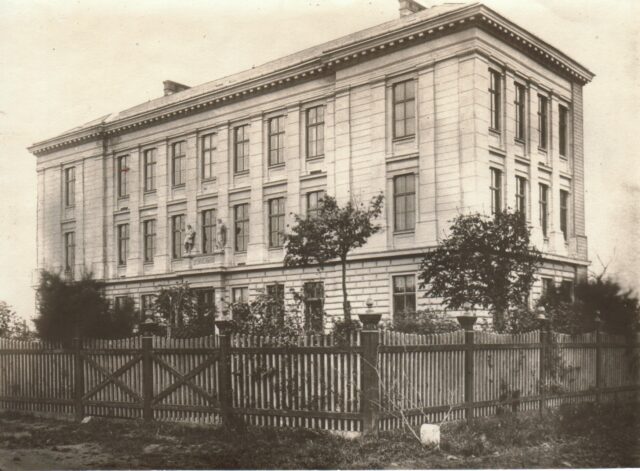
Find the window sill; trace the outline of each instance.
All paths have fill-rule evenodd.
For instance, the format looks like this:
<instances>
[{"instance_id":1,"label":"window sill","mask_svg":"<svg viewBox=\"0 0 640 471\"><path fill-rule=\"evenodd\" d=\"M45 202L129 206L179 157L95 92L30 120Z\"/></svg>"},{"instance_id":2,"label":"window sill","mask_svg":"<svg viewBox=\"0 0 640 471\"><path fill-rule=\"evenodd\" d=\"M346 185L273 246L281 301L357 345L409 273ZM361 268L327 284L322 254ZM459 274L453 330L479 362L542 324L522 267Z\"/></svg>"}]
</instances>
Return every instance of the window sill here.
<instances>
[{"instance_id":1,"label":"window sill","mask_svg":"<svg viewBox=\"0 0 640 471\"><path fill-rule=\"evenodd\" d=\"M270 169L277 169L286 167L284 162L281 163L274 164L268 165L269 170Z\"/></svg>"},{"instance_id":2,"label":"window sill","mask_svg":"<svg viewBox=\"0 0 640 471\"><path fill-rule=\"evenodd\" d=\"M499 136L501 135L501 131L497 129L490 127L488 129L490 133L495 134L493 135Z\"/></svg>"},{"instance_id":3,"label":"window sill","mask_svg":"<svg viewBox=\"0 0 640 471\"><path fill-rule=\"evenodd\" d=\"M154 261L146 261L142 263L144 264L142 265L147 266L152 266L154 265Z\"/></svg>"},{"instance_id":4,"label":"window sill","mask_svg":"<svg viewBox=\"0 0 640 471\"><path fill-rule=\"evenodd\" d=\"M216 181L216 177L212 177L210 178L203 178L202 181L204 183L211 183Z\"/></svg>"},{"instance_id":5,"label":"window sill","mask_svg":"<svg viewBox=\"0 0 640 471\"><path fill-rule=\"evenodd\" d=\"M518 144L525 145L526 143L525 139L524 138L520 138L516 137L515 139L514 137L514 142Z\"/></svg>"},{"instance_id":6,"label":"window sill","mask_svg":"<svg viewBox=\"0 0 640 471\"><path fill-rule=\"evenodd\" d=\"M181 184L172 185L172 189L176 189L185 188L185 183L181 183Z\"/></svg>"},{"instance_id":7,"label":"window sill","mask_svg":"<svg viewBox=\"0 0 640 471\"><path fill-rule=\"evenodd\" d=\"M148 190L144 190L144 195L149 195L156 194L157 192L157 190L155 189L152 189Z\"/></svg>"},{"instance_id":8,"label":"window sill","mask_svg":"<svg viewBox=\"0 0 640 471\"><path fill-rule=\"evenodd\" d=\"M398 230L393 232L393 235L404 235L415 234L415 229L410 229L408 230Z\"/></svg>"},{"instance_id":9,"label":"window sill","mask_svg":"<svg viewBox=\"0 0 640 471\"><path fill-rule=\"evenodd\" d=\"M324 158L324 154L319 156L306 157L306 161L308 162L315 161L323 160Z\"/></svg>"},{"instance_id":10,"label":"window sill","mask_svg":"<svg viewBox=\"0 0 640 471\"><path fill-rule=\"evenodd\" d=\"M70 210L68 209L73 209L75 208L75 204L71 204L73 205L65 205L65 209Z\"/></svg>"},{"instance_id":11,"label":"window sill","mask_svg":"<svg viewBox=\"0 0 640 471\"><path fill-rule=\"evenodd\" d=\"M236 250L235 252L234 250L234 254L239 255L245 255L247 254L247 250L241 251Z\"/></svg>"},{"instance_id":12,"label":"window sill","mask_svg":"<svg viewBox=\"0 0 640 471\"><path fill-rule=\"evenodd\" d=\"M415 134L413 134L409 135L396 137L393 137L392 141L395 143L397 143L414 140L415 138Z\"/></svg>"},{"instance_id":13,"label":"window sill","mask_svg":"<svg viewBox=\"0 0 640 471\"><path fill-rule=\"evenodd\" d=\"M119 195L118 197L118 201L122 201L127 200L129 199L129 195L125 195L121 196Z\"/></svg>"},{"instance_id":14,"label":"window sill","mask_svg":"<svg viewBox=\"0 0 640 471\"><path fill-rule=\"evenodd\" d=\"M273 246L268 248L269 251L280 251L285 247L283 246Z\"/></svg>"},{"instance_id":15,"label":"window sill","mask_svg":"<svg viewBox=\"0 0 640 471\"><path fill-rule=\"evenodd\" d=\"M234 172L234 178L235 176L239 176L248 175L249 174L249 170L244 170L242 171Z\"/></svg>"},{"instance_id":16,"label":"window sill","mask_svg":"<svg viewBox=\"0 0 640 471\"><path fill-rule=\"evenodd\" d=\"M568 161L568 157L564 155L561 155L560 153L559 157L561 160Z\"/></svg>"},{"instance_id":17,"label":"window sill","mask_svg":"<svg viewBox=\"0 0 640 471\"><path fill-rule=\"evenodd\" d=\"M544 148L538 147L538 152L541 153L545 154L546 155L548 151L546 148Z\"/></svg>"}]
</instances>

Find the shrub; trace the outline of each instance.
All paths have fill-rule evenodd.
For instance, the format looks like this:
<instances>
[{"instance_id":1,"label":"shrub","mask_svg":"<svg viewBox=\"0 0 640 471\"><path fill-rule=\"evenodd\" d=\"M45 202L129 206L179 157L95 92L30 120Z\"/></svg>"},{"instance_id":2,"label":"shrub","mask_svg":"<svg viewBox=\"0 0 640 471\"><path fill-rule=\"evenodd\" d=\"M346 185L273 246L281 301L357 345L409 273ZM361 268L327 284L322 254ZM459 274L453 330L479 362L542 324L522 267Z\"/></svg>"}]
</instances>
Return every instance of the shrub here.
<instances>
[{"instance_id":1,"label":"shrub","mask_svg":"<svg viewBox=\"0 0 640 471\"><path fill-rule=\"evenodd\" d=\"M266 336L277 342L289 341L305 333L303 327L299 309L299 303L295 303L285 306L283 299L278 299L265 293L261 293L249 303L234 303L230 305L232 316L232 331L251 335Z\"/></svg>"},{"instance_id":2,"label":"shrub","mask_svg":"<svg viewBox=\"0 0 640 471\"><path fill-rule=\"evenodd\" d=\"M340 345L350 345L350 340L353 334L361 329L361 325L359 321L354 320L350 319L348 320L340 319L335 321L333 326L332 333L337 344Z\"/></svg>"},{"instance_id":3,"label":"shrub","mask_svg":"<svg viewBox=\"0 0 640 471\"><path fill-rule=\"evenodd\" d=\"M429 310L421 310L417 311L404 313L400 316L395 316L392 322L387 327L395 331L407 333L424 334L443 333L456 331L462 329L456 319L449 317L445 312Z\"/></svg>"},{"instance_id":4,"label":"shrub","mask_svg":"<svg viewBox=\"0 0 640 471\"><path fill-rule=\"evenodd\" d=\"M22 340L30 339L33 335L24 319L20 319L12 307L3 301L0 301L0 337Z\"/></svg>"}]
</instances>

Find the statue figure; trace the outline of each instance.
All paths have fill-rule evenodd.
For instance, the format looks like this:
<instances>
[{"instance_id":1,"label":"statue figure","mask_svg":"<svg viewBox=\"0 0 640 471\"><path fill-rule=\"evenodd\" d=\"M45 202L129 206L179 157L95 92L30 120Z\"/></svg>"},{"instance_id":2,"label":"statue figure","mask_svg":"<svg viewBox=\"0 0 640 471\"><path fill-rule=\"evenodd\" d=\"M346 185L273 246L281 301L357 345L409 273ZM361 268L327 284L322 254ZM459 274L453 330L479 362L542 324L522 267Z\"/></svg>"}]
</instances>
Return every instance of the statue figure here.
<instances>
[{"instance_id":1,"label":"statue figure","mask_svg":"<svg viewBox=\"0 0 640 471\"><path fill-rule=\"evenodd\" d=\"M227 239L227 229L225 225L221 219L217 219L217 231L216 250L223 250L226 245Z\"/></svg>"},{"instance_id":2,"label":"statue figure","mask_svg":"<svg viewBox=\"0 0 640 471\"><path fill-rule=\"evenodd\" d=\"M185 232L184 245L185 253L190 254L194 246L196 234L195 230L193 229L191 225L187 225L187 228Z\"/></svg>"}]
</instances>

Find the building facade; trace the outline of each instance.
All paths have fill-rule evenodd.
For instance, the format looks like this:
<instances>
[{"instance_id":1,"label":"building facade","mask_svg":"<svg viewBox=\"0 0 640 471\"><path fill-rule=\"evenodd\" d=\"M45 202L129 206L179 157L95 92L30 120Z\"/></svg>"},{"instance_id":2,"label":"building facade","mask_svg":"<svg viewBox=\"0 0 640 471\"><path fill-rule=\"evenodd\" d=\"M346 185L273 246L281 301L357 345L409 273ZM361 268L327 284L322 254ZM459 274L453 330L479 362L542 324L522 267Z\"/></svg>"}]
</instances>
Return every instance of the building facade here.
<instances>
[{"instance_id":1,"label":"building facade","mask_svg":"<svg viewBox=\"0 0 640 471\"><path fill-rule=\"evenodd\" d=\"M106 282L108 296L119 300L129 295L144 312L161 286L184 281L201 290L201 301L208 304L247 300L262 291L283 292L290 302L293 290L307 295L308 322L320 322L311 313L325 311L327 320L341 314L340 267L284 269L282 234L295 215L313 212L323 194L334 195L341 204L351 199L365 202L382 190L385 196L381 231L351 255L347 283L354 313L364 309L368 297L386 318L403 309L426 306L437 301L423 297L415 277L422 255L444 237L451 220L460 213L493 211L509 207L525 212L536 244L546 257L532 299L552 284L570 287L577 278L586 276L587 256L584 210L583 87L594 75L569 57L482 4L447 4L426 9L411 1L400 0L400 18L228 77L192 88L166 80L164 97L99 119L29 148L37 158L38 186L38 269L59 270L76 279L85 270ZM185 238L194 243L190 255L184 251Z\"/></svg>"}]
</instances>

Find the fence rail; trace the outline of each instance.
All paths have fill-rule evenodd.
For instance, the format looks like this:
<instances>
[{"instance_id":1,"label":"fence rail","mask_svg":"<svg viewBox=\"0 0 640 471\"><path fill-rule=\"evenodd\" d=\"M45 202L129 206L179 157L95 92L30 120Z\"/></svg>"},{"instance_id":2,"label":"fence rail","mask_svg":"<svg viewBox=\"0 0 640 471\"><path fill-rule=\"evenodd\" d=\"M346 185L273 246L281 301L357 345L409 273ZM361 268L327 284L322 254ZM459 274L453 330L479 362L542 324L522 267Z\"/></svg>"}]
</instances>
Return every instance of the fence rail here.
<instances>
[{"instance_id":1,"label":"fence rail","mask_svg":"<svg viewBox=\"0 0 640 471\"><path fill-rule=\"evenodd\" d=\"M217 423L235 416L253 425L300 427L342 431L365 432L375 429L386 430L422 423L498 414L506 410L541 410L568 402L636 399L640 391L638 374L639 340L597 332L573 336L541 331L512 335L467 331L427 335L407 334L366 328L341 341L330 336L307 336L284 341L267 337L225 334L185 340L154 337L140 337L118 340L75 340L71 348L55 343L0 339L0 409L32 411L81 417L88 415L179 422Z\"/></svg>"}]
</instances>

